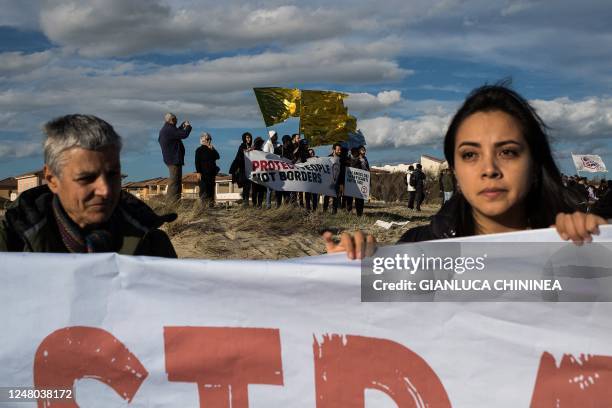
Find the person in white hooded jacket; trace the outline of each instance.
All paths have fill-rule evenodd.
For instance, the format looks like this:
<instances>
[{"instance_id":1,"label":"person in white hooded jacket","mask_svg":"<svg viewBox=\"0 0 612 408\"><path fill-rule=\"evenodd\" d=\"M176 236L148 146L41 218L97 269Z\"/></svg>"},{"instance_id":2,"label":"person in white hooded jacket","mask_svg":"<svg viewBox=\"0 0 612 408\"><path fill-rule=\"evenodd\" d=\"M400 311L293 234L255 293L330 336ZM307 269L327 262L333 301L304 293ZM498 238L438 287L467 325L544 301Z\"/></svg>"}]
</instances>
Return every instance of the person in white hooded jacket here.
<instances>
[{"instance_id":1,"label":"person in white hooded jacket","mask_svg":"<svg viewBox=\"0 0 612 408\"><path fill-rule=\"evenodd\" d=\"M268 139L264 145L262 150L266 153L274 153L275 149L277 145L278 136L276 131L272 130L271 130L267 133L269 133L269 137Z\"/></svg>"},{"instance_id":2,"label":"person in white hooded jacket","mask_svg":"<svg viewBox=\"0 0 612 408\"><path fill-rule=\"evenodd\" d=\"M269 134L269 138L264 145L262 150L266 153L270 153L274 154L275 148L276 150L277 144L278 136L276 131L270 129ZM269 187L266 190L266 208L271 208L271 201L272 191Z\"/></svg>"}]
</instances>

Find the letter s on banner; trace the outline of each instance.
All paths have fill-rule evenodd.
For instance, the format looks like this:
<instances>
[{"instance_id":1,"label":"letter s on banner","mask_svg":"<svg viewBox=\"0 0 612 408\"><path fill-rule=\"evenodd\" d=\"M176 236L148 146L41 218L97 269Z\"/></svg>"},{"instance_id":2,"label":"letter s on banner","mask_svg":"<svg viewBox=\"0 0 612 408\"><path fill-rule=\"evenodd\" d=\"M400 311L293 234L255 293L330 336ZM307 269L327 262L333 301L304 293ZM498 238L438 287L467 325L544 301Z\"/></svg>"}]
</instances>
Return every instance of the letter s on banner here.
<instances>
[{"instance_id":1,"label":"letter s on banner","mask_svg":"<svg viewBox=\"0 0 612 408\"><path fill-rule=\"evenodd\" d=\"M258 328L164 327L164 340L167 372L169 381L197 383L201 408L248 408L248 384L260 384L283 385L283 378L279 330Z\"/></svg>"},{"instance_id":2,"label":"letter s on banner","mask_svg":"<svg viewBox=\"0 0 612 408\"><path fill-rule=\"evenodd\" d=\"M587 355L581 354L579 358L568 354L564 354L558 367L552 354L545 351L542 355L530 406L534 408L547 407L607 407L612 406L612 356Z\"/></svg>"},{"instance_id":3,"label":"letter s on banner","mask_svg":"<svg viewBox=\"0 0 612 408\"><path fill-rule=\"evenodd\" d=\"M38 390L55 389L73 389L75 381L84 378L94 378L106 384L124 399L130 402L149 373L134 355L116 338L111 333L98 328L78 326L62 328L52 333L42 341L35 354L34 367L34 385ZM55 401L51 405L49 400L38 399L38 407L79 408L75 399Z\"/></svg>"},{"instance_id":4,"label":"letter s on banner","mask_svg":"<svg viewBox=\"0 0 612 408\"><path fill-rule=\"evenodd\" d=\"M313 346L315 365L316 408L364 408L364 392L365 388L373 388L388 394L400 408L439 407L444 408L451 407L447 394L439 378L427 363L415 353L400 344L389 340L357 336L324 335L322 345L315 340Z\"/></svg>"}]
</instances>

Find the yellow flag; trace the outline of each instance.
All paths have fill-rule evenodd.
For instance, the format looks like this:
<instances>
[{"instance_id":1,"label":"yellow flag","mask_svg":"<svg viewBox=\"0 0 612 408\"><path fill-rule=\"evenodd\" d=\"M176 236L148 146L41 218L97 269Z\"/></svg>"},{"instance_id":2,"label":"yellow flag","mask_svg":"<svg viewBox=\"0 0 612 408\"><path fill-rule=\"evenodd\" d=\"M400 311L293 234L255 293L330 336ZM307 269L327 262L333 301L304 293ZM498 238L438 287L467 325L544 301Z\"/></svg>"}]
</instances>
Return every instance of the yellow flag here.
<instances>
[{"instance_id":1,"label":"yellow flag","mask_svg":"<svg viewBox=\"0 0 612 408\"><path fill-rule=\"evenodd\" d=\"M300 89L295 89L272 87L266 88L254 88L254 92L265 122L267 127L278 123L282 123L290 117L295 117L300 116Z\"/></svg>"},{"instance_id":2,"label":"yellow flag","mask_svg":"<svg viewBox=\"0 0 612 408\"><path fill-rule=\"evenodd\" d=\"M300 131L309 142L309 146L313 147L315 146L331 144L338 141L348 140L348 131L356 131L356 119L352 116L348 114L347 109L343 103L343 99L349 95L337 92L325 91L313 91L303 90L301 98Z\"/></svg>"}]
</instances>

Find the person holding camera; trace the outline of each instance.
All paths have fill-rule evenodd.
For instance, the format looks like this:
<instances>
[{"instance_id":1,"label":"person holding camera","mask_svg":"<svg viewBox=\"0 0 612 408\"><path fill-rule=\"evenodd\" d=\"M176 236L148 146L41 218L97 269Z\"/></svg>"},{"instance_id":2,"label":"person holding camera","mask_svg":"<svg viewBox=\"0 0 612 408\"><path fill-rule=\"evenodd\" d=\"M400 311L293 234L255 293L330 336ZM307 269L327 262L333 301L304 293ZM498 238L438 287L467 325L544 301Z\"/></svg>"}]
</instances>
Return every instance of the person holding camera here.
<instances>
[{"instance_id":1,"label":"person holding camera","mask_svg":"<svg viewBox=\"0 0 612 408\"><path fill-rule=\"evenodd\" d=\"M169 179L167 193L167 199L171 202L176 202L181 198L182 188L182 167L184 164L185 149L182 140L188 137L192 129L192 127L189 121L183 121L179 127L176 126L177 122L177 117L172 113L167 112L164 117L164 124L160 130L158 141L161 147L164 162L169 170Z\"/></svg>"}]
</instances>

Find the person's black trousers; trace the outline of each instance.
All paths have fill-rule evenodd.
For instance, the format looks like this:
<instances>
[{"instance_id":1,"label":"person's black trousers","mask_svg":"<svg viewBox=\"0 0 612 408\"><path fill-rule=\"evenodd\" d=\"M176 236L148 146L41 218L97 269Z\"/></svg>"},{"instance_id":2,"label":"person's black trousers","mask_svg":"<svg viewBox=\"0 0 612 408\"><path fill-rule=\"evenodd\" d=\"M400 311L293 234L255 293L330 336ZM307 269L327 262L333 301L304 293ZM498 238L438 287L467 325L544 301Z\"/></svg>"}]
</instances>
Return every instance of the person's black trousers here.
<instances>
[{"instance_id":1,"label":"person's black trousers","mask_svg":"<svg viewBox=\"0 0 612 408\"><path fill-rule=\"evenodd\" d=\"M354 200L355 204L356 214L358 216L362 216L364 208L364 204L365 200L363 199L355 198Z\"/></svg>"},{"instance_id":2,"label":"person's black trousers","mask_svg":"<svg viewBox=\"0 0 612 408\"><path fill-rule=\"evenodd\" d=\"M248 206L249 204L249 198L251 190L251 181L246 179L243 183L242 192L243 206Z\"/></svg>"},{"instance_id":3,"label":"person's black trousers","mask_svg":"<svg viewBox=\"0 0 612 408\"><path fill-rule=\"evenodd\" d=\"M421 205L424 200L424 193L423 189L417 189L416 194L416 210L419 211L421 210Z\"/></svg>"},{"instance_id":4,"label":"person's black trousers","mask_svg":"<svg viewBox=\"0 0 612 408\"><path fill-rule=\"evenodd\" d=\"M409 191L408 194L409 192L408 208L410 209L414 209L414 205L415 201L416 191Z\"/></svg>"},{"instance_id":5,"label":"person's black trousers","mask_svg":"<svg viewBox=\"0 0 612 408\"><path fill-rule=\"evenodd\" d=\"M205 174L201 174L200 181L199 180L200 199L205 202L209 205L214 205L215 197L215 176Z\"/></svg>"}]
</instances>

